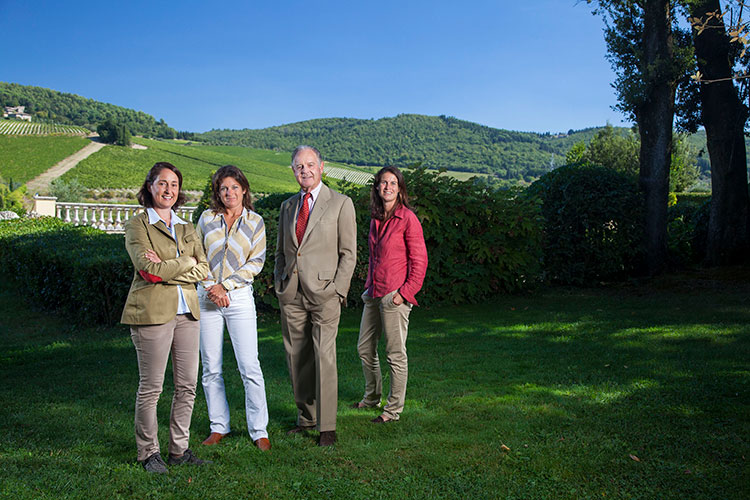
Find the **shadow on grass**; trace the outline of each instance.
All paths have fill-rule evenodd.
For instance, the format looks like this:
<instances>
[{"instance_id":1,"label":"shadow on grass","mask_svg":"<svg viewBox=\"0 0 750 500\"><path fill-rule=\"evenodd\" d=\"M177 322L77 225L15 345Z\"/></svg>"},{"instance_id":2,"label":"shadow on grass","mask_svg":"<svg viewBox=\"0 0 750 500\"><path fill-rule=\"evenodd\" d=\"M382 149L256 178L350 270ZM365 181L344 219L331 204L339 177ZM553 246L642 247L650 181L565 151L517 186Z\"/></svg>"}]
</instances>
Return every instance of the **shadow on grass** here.
<instances>
[{"instance_id":1,"label":"shadow on grass","mask_svg":"<svg viewBox=\"0 0 750 500\"><path fill-rule=\"evenodd\" d=\"M207 450L198 446L209 426L200 383L192 423L191 446L219 463L213 472L199 471L191 478L207 488L220 480L236 485L230 492L241 495L252 485L245 472L251 464L273 497L382 498L397 490L403 498L448 497L578 498L582 496L633 497L743 497L748 491L750 388L750 314L744 293L703 294L554 291L531 297L502 297L489 304L441 309L414 308L408 342L410 370L406 409L400 422L378 426L368 423L379 412L351 410L347 406L361 397L364 382L356 350L359 310L344 311L338 341L339 383L339 444L330 451L315 447L315 435L288 437L284 433L296 416L277 319L267 316L259 327L260 353L269 406L272 455L261 455L253 449L244 424L244 394L229 340L225 344L224 368L234 434L220 446ZM0 295L0 337L5 400L0 410L0 428L6 437L0 448L7 485L31 484L50 495L61 493L61 486L45 486L29 478L41 467L75 478L71 496L89 489L133 498L143 493L142 476L133 464L135 452L132 424L137 375L135 354L126 327L80 330L51 317L34 316L6 292ZM170 368L159 407L160 439L165 449L171 385ZM99 484L115 468L125 477L110 487ZM200 497L177 488L177 478L159 492Z\"/></svg>"}]
</instances>

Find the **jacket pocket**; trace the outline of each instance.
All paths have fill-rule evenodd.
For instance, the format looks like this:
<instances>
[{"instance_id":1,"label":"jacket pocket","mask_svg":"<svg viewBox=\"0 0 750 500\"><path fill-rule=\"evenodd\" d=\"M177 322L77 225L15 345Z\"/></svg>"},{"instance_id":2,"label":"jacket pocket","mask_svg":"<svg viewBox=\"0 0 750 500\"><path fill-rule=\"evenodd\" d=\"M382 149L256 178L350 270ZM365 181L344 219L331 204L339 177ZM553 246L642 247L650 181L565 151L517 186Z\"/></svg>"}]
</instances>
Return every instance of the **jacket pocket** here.
<instances>
[{"instance_id":1,"label":"jacket pocket","mask_svg":"<svg viewBox=\"0 0 750 500\"><path fill-rule=\"evenodd\" d=\"M318 279L322 281L326 281L333 280L335 276L335 271L319 271L318 275Z\"/></svg>"}]
</instances>

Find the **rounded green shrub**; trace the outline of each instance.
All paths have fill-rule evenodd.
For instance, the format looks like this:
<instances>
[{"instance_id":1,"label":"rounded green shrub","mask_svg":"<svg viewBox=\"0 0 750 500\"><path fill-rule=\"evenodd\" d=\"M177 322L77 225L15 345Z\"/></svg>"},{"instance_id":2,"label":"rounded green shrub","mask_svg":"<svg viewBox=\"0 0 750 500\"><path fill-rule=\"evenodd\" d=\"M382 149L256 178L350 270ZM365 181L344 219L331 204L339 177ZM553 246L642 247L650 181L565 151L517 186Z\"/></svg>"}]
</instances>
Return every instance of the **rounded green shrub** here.
<instances>
[{"instance_id":1,"label":"rounded green shrub","mask_svg":"<svg viewBox=\"0 0 750 500\"><path fill-rule=\"evenodd\" d=\"M561 167L543 176L527 189L527 196L541 200L544 223L544 267L547 279L559 283L580 285L623 277L640 268L643 262L644 227L643 222L643 199L635 180L631 177L605 167L586 164L575 164Z\"/></svg>"}]
</instances>

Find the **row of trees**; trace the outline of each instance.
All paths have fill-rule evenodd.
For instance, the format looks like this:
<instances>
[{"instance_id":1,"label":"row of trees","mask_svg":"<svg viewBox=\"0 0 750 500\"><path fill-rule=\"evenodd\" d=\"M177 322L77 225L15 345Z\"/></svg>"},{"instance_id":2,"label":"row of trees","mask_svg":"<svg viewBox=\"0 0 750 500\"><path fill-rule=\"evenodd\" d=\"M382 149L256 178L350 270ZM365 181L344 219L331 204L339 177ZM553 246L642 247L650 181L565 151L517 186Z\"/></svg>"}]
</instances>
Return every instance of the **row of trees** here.
<instances>
[{"instance_id":1,"label":"row of trees","mask_svg":"<svg viewBox=\"0 0 750 500\"><path fill-rule=\"evenodd\" d=\"M153 116L142 112L93 100L76 95L33 86L26 86L13 83L0 82L0 106L25 106L27 112L33 116L35 120L52 122L82 126L94 131L99 124L107 120L111 120L126 127L131 134L165 138L175 138L178 133L163 120L156 121Z\"/></svg>"},{"instance_id":2,"label":"row of trees","mask_svg":"<svg viewBox=\"0 0 750 500\"><path fill-rule=\"evenodd\" d=\"M712 195L707 244L707 261L713 264L733 263L745 259L748 251L748 196L744 131L749 111L744 101L748 93L744 77L747 73L748 60L742 43L747 31L741 20L744 0L731 0L726 4L734 10L723 11L718 0L587 0L605 20L605 36L610 60L616 72L615 86L619 100L619 108L638 124L640 138L639 161L639 181L645 195L646 221L646 245L650 273L657 273L665 269L667 253L667 197L669 190L669 175L674 147L673 124L677 116L680 127L692 132L701 124L706 130L708 152L711 160ZM685 19L689 21L689 28L683 28Z\"/></svg>"}]
</instances>

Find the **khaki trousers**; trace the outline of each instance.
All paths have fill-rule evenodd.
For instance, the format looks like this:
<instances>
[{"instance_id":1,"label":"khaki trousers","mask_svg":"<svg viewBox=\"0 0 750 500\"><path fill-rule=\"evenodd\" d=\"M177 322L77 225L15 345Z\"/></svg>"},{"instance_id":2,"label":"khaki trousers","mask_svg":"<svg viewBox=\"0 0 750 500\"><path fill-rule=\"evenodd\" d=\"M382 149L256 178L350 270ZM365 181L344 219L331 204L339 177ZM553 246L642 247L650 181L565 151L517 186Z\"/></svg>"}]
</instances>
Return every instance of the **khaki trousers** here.
<instances>
[{"instance_id":1,"label":"khaki trousers","mask_svg":"<svg viewBox=\"0 0 750 500\"><path fill-rule=\"evenodd\" d=\"M393 304L394 291L380 298L372 298L365 292L362 296L364 304L358 343L358 353L361 360L365 379L365 392L361 401L364 405L372 407L377 406L381 403L382 391L382 378L377 350L381 333L385 338L386 355L390 370L390 390L383 413L393 420L398 420L404 407L408 372L406 345L409 317L413 305L405 302L399 305Z\"/></svg>"},{"instance_id":2,"label":"khaki trousers","mask_svg":"<svg viewBox=\"0 0 750 500\"><path fill-rule=\"evenodd\" d=\"M334 431L336 427L336 418L338 391L336 343L341 306L338 296L320 305L311 304L300 292L292 302L280 302L282 331L288 367L296 404L298 409L297 424L301 426L316 426L319 431Z\"/></svg>"},{"instance_id":3,"label":"khaki trousers","mask_svg":"<svg viewBox=\"0 0 750 500\"><path fill-rule=\"evenodd\" d=\"M139 370L139 383L135 408L135 433L139 462L160 451L158 439L157 403L162 391L165 372L170 352L172 356L174 391L170 416L170 437L168 451L170 455L181 456L188 447L190 425L196 391L199 356L199 342L200 324L189 315L178 315L171 321L161 325L131 325L131 337L136 350Z\"/></svg>"}]
</instances>

